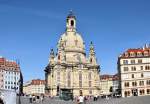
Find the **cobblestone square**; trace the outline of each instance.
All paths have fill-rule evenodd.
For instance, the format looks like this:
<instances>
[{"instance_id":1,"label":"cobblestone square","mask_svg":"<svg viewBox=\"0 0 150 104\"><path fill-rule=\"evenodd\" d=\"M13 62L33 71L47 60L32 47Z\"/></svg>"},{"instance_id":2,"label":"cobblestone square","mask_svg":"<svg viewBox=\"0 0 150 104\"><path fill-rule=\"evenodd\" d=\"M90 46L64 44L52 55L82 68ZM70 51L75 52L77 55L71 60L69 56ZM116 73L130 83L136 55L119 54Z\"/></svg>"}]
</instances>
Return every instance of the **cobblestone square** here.
<instances>
[{"instance_id":1,"label":"cobblestone square","mask_svg":"<svg viewBox=\"0 0 150 104\"><path fill-rule=\"evenodd\" d=\"M95 101L88 101L83 104L150 104L150 96L145 96L143 97L137 97L123 98L117 98L103 99L98 99L100 100L93 102ZM77 102L75 101L65 101L58 99L53 99L45 98L43 102L33 102L32 104L77 104ZM29 98L21 97L21 104L30 104L32 103L29 103ZM18 102L17 104L19 104Z\"/></svg>"}]
</instances>

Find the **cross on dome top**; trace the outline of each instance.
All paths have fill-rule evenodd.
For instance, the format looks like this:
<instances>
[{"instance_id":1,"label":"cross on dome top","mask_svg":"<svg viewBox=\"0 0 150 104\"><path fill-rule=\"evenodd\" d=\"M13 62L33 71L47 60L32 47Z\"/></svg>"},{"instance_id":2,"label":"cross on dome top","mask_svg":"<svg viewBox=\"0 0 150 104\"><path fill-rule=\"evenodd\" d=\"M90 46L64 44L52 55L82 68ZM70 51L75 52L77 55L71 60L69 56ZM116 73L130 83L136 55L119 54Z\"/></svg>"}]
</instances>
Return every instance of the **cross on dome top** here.
<instances>
[{"instance_id":1,"label":"cross on dome top","mask_svg":"<svg viewBox=\"0 0 150 104\"><path fill-rule=\"evenodd\" d=\"M72 10L70 10L68 15L67 18L75 18L75 16Z\"/></svg>"}]
</instances>

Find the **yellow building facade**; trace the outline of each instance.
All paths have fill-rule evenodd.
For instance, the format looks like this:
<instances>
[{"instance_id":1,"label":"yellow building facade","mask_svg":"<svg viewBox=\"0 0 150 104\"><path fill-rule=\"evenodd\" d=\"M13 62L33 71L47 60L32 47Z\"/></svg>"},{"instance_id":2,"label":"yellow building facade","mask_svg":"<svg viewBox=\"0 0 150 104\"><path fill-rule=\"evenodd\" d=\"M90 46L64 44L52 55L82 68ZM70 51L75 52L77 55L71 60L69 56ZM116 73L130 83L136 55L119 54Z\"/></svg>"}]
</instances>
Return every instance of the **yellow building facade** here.
<instances>
[{"instance_id":1,"label":"yellow building facade","mask_svg":"<svg viewBox=\"0 0 150 104\"><path fill-rule=\"evenodd\" d=\"M29 81L24 84L23 89L24 94L29 95L38 95L45 94L45 80L35 79L30 81Z\"/></svg>"},{"instance_id":2,"label":"yellow building facade","mask_svg":"<svg viewBox=\"0 0 150 104\"><path fill-rule=\"evenodd\" d=\"M100 66L98 65L93 44L91 41L89 52L89 54L87 57L85 50L85 44L80 34L77 32L76 27L76 17L72 14L74 13L70 12L66 20L66 30L61 36L58 42L57 46L57 50L56 54L55 54L53 49L51 49L50 55L49 62L46 68L45 69L46 89L45 89L47 94L51 96L57 96L63 93L71 93L75 96L79 96L82 92L83 95L99 95L100 93L100 81L99 77L100 73Z\"/></svg>"}]
</instances>

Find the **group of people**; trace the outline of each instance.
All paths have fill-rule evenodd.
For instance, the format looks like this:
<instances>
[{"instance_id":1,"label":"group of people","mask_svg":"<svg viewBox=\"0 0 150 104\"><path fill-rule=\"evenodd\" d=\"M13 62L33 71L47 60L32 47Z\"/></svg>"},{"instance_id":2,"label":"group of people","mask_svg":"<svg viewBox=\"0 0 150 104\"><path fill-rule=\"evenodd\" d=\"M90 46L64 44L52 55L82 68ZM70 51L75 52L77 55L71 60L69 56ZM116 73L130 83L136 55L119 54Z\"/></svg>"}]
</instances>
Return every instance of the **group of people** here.
<instances>
[{"instance_id":1,"label":"group of people","mask_svg":"<svg viewBox=\"0 0 150 104\"><path fill-rule=\"evenodd\" d=\"M39 96L35 96L29 95L29 101L30 103L37 102L43 102L44 100L44 96L43 95Z\"/></svg>"},{"instance_id":2,"label":"group of people","mask_svg":"<svg viewBox=\"0 0 150 104\"><path fill-rule=\"evenodd\" d=\"M81 95L77 98L77 104L86 104L86 102L92 99L92 97L90 96L83 96L83 94L79 94ZM94 102L95 101L99 100L98 99L98 95L95 95L93 98Z\"/></svg>"},{"instance_id":3,"label":"group of people","mask_svg":"<svg viewBox=\"0 0 150 104\"><path fill-rule=\"evenodd\" d=\"M77 104L87 104L85 103L92 100L97 101L98 99L98 95L92 96L94 97L90 96L83 96L82 92L79 97L78 95L77 99L76 97ZM35 102L39 103L40 101L42 103L44 100L44 96L43 95L39 96L35 96L29 95L29 100L30 104L34 103ZM48 97L51 99L53 99L53 97Z\"/></svg>"}]
</instances>

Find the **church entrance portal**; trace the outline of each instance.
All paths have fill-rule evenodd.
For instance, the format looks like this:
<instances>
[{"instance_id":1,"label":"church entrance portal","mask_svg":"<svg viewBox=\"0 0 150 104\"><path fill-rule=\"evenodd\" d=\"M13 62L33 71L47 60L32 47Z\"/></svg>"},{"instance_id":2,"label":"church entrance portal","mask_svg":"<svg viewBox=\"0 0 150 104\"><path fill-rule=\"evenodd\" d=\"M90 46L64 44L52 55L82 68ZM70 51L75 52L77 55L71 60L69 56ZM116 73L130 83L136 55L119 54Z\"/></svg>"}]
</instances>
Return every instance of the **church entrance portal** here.
<instances>
[{"instance_id":1,"label":"church entrance portal","mask_svg":"<svg viewBox=\"0 0 150 104\"><path fill-rule=\"evenodd\" d=\"M61 89L60 92L61 90L60 94L60 98L64 100L72 100L73 98L73 90L71 89Z\"/></svg>"}]
</instances>

